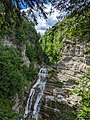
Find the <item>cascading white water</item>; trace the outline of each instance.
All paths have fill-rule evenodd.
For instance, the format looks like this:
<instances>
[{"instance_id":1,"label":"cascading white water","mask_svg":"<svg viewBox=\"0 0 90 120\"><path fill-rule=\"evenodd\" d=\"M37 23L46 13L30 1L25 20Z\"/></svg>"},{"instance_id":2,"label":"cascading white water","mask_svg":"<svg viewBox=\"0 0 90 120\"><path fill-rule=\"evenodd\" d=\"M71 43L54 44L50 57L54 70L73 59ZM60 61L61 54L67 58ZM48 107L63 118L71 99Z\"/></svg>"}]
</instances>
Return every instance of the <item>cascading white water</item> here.
<instances>
[{"instance_id":1,"label":"cascading white water","mask_svg":"<svg viewBox=\"0 0 90 120\"><path fill-rule=\"evenodd\" d=\"M40 105L44 92L47 79L48 73L47 69L43 67L44 68L41 68L38 74L38 80L36 82L32 87L30 91L26 106L24 116L24 118L29 118L30 115L32 118L32 119L38 120L38 116L40 109ZM36 99L35 97L36 95Z\"/></svg>"}]
</instances>

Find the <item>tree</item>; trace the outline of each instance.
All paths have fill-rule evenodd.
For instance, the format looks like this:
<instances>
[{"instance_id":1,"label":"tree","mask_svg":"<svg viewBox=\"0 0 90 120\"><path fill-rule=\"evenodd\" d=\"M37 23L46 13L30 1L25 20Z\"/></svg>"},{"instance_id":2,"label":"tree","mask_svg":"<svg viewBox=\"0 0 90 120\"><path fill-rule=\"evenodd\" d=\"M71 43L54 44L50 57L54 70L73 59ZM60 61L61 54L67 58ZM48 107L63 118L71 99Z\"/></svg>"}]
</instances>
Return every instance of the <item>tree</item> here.
<instances>
[{"instance_id":1,"label":"tree","mask_svg":"<svg viewBox=\"0 0 90 120\"><path fill-rule=\"evenodd\" d=\"M58 17L59 19L63 17L65 16L63 15L74 13L72 12L77 13L78 11L79 10L87 6L88 7L90 7L90 1L88 0L50 0L52 5L53 6L55 6L53 7L60 11L60 15ZM65 12L67 14L62 14ZM51 13L54 11L51 9L53 11Z\"/></svg>"},{"instance_id":2,"label":"tree","mask_svg":"<svg viewBox=\"0 0 90 120\"><path fill-rule=\"evenodd\" d=\"M14 9L18 16L18 19L21 19L21 16L25 16L27 14L25 12L21 12L23 13L21 14L20 10L24 9L29 8L28 13L29 16L30 14L32 18L35 22L36 24L37 22L36 17L34 13L34 11L39 11L39 15L41 12L45 18L47 17L45 11L44 12L45 7L43 3L46 1L42 0L6 0L8 1L4 0L0 0L0 7L2 3L4 7L4 13L5 21L8 21L5 23L9 23L10 21L9 17L10 19L10 14L13 10Z\"/></svg>"},{"instance_id":3,"label":"tree","mask_svg":"<svg viewBox=\"0 0 90 120\"><path fill-rule=\"evenodd\" d=\"M20 91L24 83L25 79L25 78L22 72L22 63L23 63L19 52L18 50L11 47L12 48L7 47L4 47L0 48L0 79L1 77L0 82L0 92L1 98L3 97L8 98L14 95Z\"/></svg>"},{"instance_id":4,"label":"tree","mask_svg":"<svg viewBox=\"0 0 90 120\"><path fill-rule=\"evenodd\" d=\"M86 6L90 7L88 6L90 6L90 1L88 0L6 0L8 1L4 0L0 0L1 2L0 4L3 3L5 10L5 14L6 18L10 19L9 18L8 15L11 10L12 12L12 9L17 8L16 10L18 14L19 18L20 18L21 13L20 12L21 9L24 9L29 8L28 13L28 15L32 15L31 16L36 23L37 23L36 17L34 13L34 11L38 11L39 13L40 14L38 15L43 14L44 18L47 18L47 13L45 12L45 8L46 8L44 4L45 3L46 5L49 1L52 5L53 6L55 6L53 7L57 9L61 12L63 12L70 13L76 10L77 9L82 8ZM51 9L50 13L51 13L54 11ZM25 12L23 12L22 15L25 15Z\"/></svg>"}]
</instances>

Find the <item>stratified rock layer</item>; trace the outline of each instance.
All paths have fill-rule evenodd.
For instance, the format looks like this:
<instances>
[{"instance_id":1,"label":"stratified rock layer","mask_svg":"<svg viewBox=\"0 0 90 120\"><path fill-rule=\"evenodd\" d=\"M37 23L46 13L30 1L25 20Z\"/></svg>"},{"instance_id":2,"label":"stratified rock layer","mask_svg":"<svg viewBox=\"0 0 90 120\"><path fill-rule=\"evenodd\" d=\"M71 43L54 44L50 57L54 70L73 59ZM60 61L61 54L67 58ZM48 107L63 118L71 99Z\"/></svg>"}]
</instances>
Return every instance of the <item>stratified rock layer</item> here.
<instances>
[{"instance_id":1,"label":"stratified rock layer","mask_svg":"<svg viewBox=\"0 0 90 120\"><path fill-rule=\"evenodd\" d=\"M43 103L41 109L42 120L74 120L76 116L76 109L80 104L80 99L77 94L72 94L71 91L74 90L75 87L73 86L75 85L77 80L85 74L86 69L90 67L90 54L86 55L84 55L84 53L86 49L87 45L85 42L76 44L76 43L69 41L71 40L67 40L65 41L66 45L65 49L63 51L62 57L60 61L60 62L57 63L57 65L54 65L51 67L58 71L57 75L54 75L48 79L46 88L45 95L43 99Z\"/></svg>"}]
</instances>

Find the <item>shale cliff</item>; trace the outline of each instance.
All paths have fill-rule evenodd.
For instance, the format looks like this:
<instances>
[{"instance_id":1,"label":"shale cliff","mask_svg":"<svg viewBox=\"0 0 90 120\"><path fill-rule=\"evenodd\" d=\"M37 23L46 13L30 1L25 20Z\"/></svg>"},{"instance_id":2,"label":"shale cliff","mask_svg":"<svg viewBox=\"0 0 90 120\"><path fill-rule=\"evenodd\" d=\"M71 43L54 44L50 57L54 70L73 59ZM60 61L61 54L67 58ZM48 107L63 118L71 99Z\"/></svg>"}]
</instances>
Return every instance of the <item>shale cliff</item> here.
<instances>
[{"instance_id":1,"label":"shale cliff","mask_svg":"<svg viewBox=\"0 0 90 120\"><path fill-rule=\"evenodd\" d=\"M83 75L84 77L85 72L87 68L90 68L90 54L86 55L84 55L84 51L85 52L88 45L88 44L84 42L77 44L73 42L69 41L71 40L66 40L65 42L64 40L65 46L65 47L62 53L62 57L60 61L58 62L56 66L54 65L52 65L53 71L55 72L56 70L56 75L51 76L49 77L47 82L45 94L43 100L42 108L41 109L41 113L43 117L43 120L74 120L76 117L77 113L77 109L80 104L81 98L78 96L79 95L71 92L75 89L75 84L77 84L77 82ZM79 89L78 87L77 89Z\"/></svg>"}]
</instances>

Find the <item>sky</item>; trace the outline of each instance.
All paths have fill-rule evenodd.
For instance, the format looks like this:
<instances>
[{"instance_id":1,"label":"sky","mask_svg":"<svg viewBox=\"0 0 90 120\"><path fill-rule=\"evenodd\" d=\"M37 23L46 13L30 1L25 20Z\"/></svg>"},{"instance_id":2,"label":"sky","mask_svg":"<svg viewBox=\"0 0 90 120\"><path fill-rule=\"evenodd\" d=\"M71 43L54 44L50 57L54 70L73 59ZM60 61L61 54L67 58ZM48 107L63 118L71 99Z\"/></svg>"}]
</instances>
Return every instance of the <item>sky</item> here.
<instances>
[{"instance_id":1,"label":"sky","mask_svg":"<svg viewBox=\"0 0 90 120\"><path fill-rule=\"evenodd\" d=\"M52 14L48 14L47 17L47 19L43 19L45 18L43 17L40 18L37 12L35 10L36 17L37 15L37 20L38 24L36 25L35 26L35 27L38 33L39 32L42 36L44 34L47 29L52 27L52 26L58 22L57 16L60 14L59 11L54 8L53 11L53 13ZM45 11L48 13L49 13L51 8L51 4L50 3L45 5L46 7ZM24 10L25 11L27 11L29 8L25 9ZM30 18L31 18L31 17L30 16ZM23 11L23 10L22 10L22 11Z\"/></svg>"},{"instance_id":2,"label":"sky","mask_svg":"<svg viewBox=\"0 0 90 120\"><path fill-rule=\"evenodd\" d=\"M42 18L44 17L40 18L39 17L38 15L37 20L38 23L35 27L37 31L38 33L39 31L41 35L43 35L47 29L52 27L54 24L58 22L58 20L56 16L60 15L59 14L59 11L55 9L54 8L54 12L50 15L51 14L48 14L47 19ZM49 12L50 12L51 6L51 4L50 4L46 5L46 7L47 9L44 11Z\"/></svg>"},{"instance_id":3,"label":"sky","mask_svg":"<svg viewBox=\"0 0 90 120\"><path fill-rule=\"evenodd\" d=\"M42 36L44 34L47 29L52 27L54 24L58 22L57 16L61 14L59 12L61 11L59 11L54 8L53 9L53 13L52 14L48 14L47 16L47 19L45 19L42 17L40 18L38 14L39 13L35 11L35 13L37 17L37 21L38 23L35 27L38 33L39 32ZM48 13L50 12L51 8L52 7L50 3L46 4L45 3L46 9L44 10ZM24 8L25 7L27 7L25 6L27 5L23 6L22 5L20 2L21 7L23 7L24 10L27 11L28 9L29 8L25 9ZM23 0L22 0L23 2L25 1ZM15 1L17 0L12 0ZM15 3L14 2L14 4L15 4Z\"/></svg>"},{"instance_id":4,"label":"sky","mask_svg":"<svg viewBox=\"0 0 90 120\"><path fill-rule=\"evenodd\" d=\"M38 25L35 26L35 27L38 33L39 31L41 35L43 35L47 29L52 27L54 24L58 22L57 16L61 15L60 14L60 12L61 11L59 11L54 8L53 11L54 12L50 15L49 13L47 17L49 18L46 20L42 17L40 18L38 14L39 13L34 13L37 15L37 19ZM27 3L26 5L24 1L26 0L20 0L23 2L19 2L19 5L21 9L25 9L28 8ZM51 4L49 2L46 6L47 9L44 11L49 12L51 8ZM11 0L14 2L12 2L14 6L16 6L17 8L16 0ZM61 13L62 14L64 14L64 17L66 13ZM90 0L87 1L90 2ZM33 0L35 1L37 0ZM70 0L66 0L68 1ZM57 1L58 1L59 0L57 0ZM60 19L59 20L60 22Z\"/></svg>"}]
</instances>

